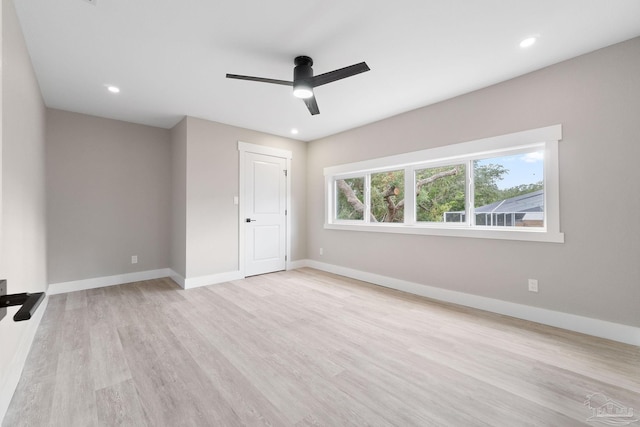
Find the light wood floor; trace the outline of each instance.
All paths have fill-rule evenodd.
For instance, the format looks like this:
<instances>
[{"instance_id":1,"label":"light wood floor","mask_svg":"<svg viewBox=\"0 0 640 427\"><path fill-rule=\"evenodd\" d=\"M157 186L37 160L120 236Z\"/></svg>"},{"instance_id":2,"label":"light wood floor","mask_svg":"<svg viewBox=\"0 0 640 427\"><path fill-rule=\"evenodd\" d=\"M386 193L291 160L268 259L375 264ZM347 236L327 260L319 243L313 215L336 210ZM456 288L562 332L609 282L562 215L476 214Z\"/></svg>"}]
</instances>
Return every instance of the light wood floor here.
<instances>
[{"instance_id":1,"label":"light wood floor","mask_svg":"<svg viewBox=\"0 0 640 427\"><path fill-rule=\"evenodd\" d=\"M640 413L640 348L599 339L484 312L439 303L309 269L301 269L185 291L165 279L51 296L20 381L3 426L91 426L95 425L166 426L306 425L353 426L540 426L605 425L587 420L593 413L584 403L588 395L598 392Z\"/></svg>"}]
</instances>

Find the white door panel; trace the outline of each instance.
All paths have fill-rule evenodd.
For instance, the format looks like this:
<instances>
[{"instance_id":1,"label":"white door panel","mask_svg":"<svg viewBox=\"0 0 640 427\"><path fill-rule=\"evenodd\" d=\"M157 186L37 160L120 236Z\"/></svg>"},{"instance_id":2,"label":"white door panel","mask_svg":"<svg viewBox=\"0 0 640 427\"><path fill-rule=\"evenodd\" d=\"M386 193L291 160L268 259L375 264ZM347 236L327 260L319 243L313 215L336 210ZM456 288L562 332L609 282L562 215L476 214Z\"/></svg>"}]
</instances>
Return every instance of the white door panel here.
<instances>
[{"instance_id":1,"label":"white door panel","mask_svg":"<svg viewBox=\"0 0 640 427\"><path fill-rule=\"evenodd\" d=\"M281 197L280 190L280 183L283 173L283 167L277 163L269 163L253 160L253 200L254 204L253 209L254 214L280 214L280 201Z\"/></svg>"},{"instance_id":2,"label":"white door panel","mask_svg":"<svg viewBox=\"0 0 640 427\"><path fill-rule=\"evenodd\" d=\"M279 243L280 227L278 226L262 226L254 225L254 260L256 261L273 260L280 257L281 252Z\"/></svg>"}]
</instances>

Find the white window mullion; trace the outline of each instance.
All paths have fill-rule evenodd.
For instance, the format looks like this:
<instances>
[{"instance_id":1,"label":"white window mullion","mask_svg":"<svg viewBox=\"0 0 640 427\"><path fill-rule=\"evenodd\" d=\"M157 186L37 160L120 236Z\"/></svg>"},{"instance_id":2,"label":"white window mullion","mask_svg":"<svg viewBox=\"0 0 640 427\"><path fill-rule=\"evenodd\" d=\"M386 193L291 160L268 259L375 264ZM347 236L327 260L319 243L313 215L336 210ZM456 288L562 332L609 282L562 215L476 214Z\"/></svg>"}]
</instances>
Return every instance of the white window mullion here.
<instances>
[{"instance_id":1,"label":"white window mullion","mask_svg":"<svg viewBox=\"0 0 640 427\"><path fill-rule=\"evenodd\" d=\"M325 179L325 191L327 195L326 199L327 201L327 208L325 213L325 217L327 222L334 223L336 219L336 207L337 190L335 181L332 177L328 176Z\"/></svg>"},{"instance_id":2,"label":"white window mullion","mask_svg":"<svg viewBox=\"0 0 640 427\"><path fill-rule=\"evenodd\" d=\"M411 167L404 168L404 223L414 225L416 222L416 197L415 170Z\"/></svg>"},{"instance_id":3,"label":"white window mullion","mask_svg":"<svg viewBox=\"0 0 640 427\"><path fill-rule=\"evenodd\" d=\"M364 223L370 223L371 213L371 174L365 174L365 195L364 200L365 208L363 213L364 217Z\"/></svg>"},{"instance_id":4,"label":"white window mullion","mask_svg":"<svg viewBox=\"0 0 640 427\"><path fill-rule=\"evenodd\" d=\"M474 177L474 172L473 168L474 162L473 160L468 160L466 164L467 179L467 193L465 198L466 202L466 206L467 226L471 227L475 226L475 198L474 190L475 186Z\"/></svg>"},{"instance_id":5,"label":"white window mullion","mask_svg":"<svg viewBox=\"0 0 640 427\"><path fill-rule=\"evenodd\" d=\"M544 194L545 198L544 203L544 225L547 231L554 233L560 233L560 228L559 219L560 215L559 210L559 188L558 141L550 141L545 145L544 160Z\"/></svg>"}]
</instances>

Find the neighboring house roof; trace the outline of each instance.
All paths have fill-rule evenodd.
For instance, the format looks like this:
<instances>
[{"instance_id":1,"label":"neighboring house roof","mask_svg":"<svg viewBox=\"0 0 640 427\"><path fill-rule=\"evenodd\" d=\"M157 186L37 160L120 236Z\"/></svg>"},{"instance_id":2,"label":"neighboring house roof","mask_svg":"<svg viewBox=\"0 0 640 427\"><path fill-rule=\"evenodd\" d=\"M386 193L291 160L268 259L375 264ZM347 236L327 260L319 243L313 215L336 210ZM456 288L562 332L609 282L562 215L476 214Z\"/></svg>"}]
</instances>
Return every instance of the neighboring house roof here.
<instances>
[{"instance_id":1,"label":"neighboring house roof","mask_svg":"<svg viewBox=\"0 0 640 427\"><path fill-rule=\"evenodd\" d=\"M475 208L475 213L506 213L529 212L544 212L544 190L539 190L537 191L499 201L483 206Z\"/></svg>"}]
</instances>

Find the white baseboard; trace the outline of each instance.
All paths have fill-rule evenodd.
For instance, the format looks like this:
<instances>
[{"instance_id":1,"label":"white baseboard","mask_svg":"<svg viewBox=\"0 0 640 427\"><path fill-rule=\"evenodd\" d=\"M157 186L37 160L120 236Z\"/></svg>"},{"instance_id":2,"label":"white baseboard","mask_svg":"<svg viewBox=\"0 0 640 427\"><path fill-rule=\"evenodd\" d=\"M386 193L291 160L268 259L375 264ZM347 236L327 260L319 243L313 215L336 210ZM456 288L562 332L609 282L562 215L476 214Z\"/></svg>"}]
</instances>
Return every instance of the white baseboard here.
<instances>
[{"instance_id":1,"label":"white baseboard","mask_svg":"<svg viewBox=\"0 0 640 427\"><path fill-rule=\"evenodd\" d=\"M0 384L0 424L2 424L10 403L18 384L28 355L37 330L47 306L48 302L48 296L45 297L31 319L27 321L27 325L26 330L22 337L17 350L11 362L6 371L7 373L2 384ZM4 321L13 321L11 318Z\"/></svg>"},{"instance_id":2,"label":"white baseboard","mask_svg":"<svg viewBox=\"0 0 640 427\"><path fill-rule=\"evenodd\" d=\"M185 289L217 284L242 279L245 277L240 271L234 271L204 276L189 278L185 278L172 270L171 271L171 279ZM297 261L291 261L287 263L287 270L293 270L307 266L308 260L299 260Z\"/></svg>"},{"instance_id":3,"label":"white baseboard","mask_svg":"<svg viewBox=\"0 0 640 427\"><path fill-rule=\"evenodd\" d=\"M234 280L238 280L244 278L240 271L232 271L230 272L220 273L211 275L188 278L184 279L184 285L180 285L185 289L190 289L198 287L222 283Z\"/></svg>"},{"instance_id":4,"label":"white baseboard","mask_svg":"<svg viewBox=\"0 0 640 427\"><path fill-rule=\"evenodd\" d=\"M359 280L437 300L479 309L573 331L633 345L640 346L640 328L541 308L459 292L388 277L313 260L296 261L297 268L309 267Z\"/></svg>"},{"instance_id":5,"label":"white baseboard","mask_svg":"<svg viewBox=\"0 0 640 427\"><path fill-rule=\"evenodd\" d=\"M191 278L185 278L169 268L132 273L72 281L49 284L47 294L51 295L116 285L146 280L151 280L160 278L169 277L180 286L184 289L189 289L197 287L221 283L244 278L239 271L235 271Z\"/></svg>"},{"instance_id":6,"label":"white baseboard","mask_svg":"<svg viewBox=\"0 0 640 427\"><path fill-rule=\"evenodd\" d=\"M169 277L177 284L184 289L185 287L185 278L181 275L171 269L169 269Z\"/></svg>"},{"instance_id":7,"label":"white baseboard","mask_svg":"<svg viewBox=\"0 0 640 427\"><path fill-rule=\"evenodd\" d=\"M163 269L153 270L101 277L65 282L49 284L47 292L50 295L103 287L146 280L151 280L171 276L172 270L165 268Z\"/></svg>"},{"instance_id":8,"label":"white baseboard","mask_svg":"<svg viewBox=\"0 0 640 427\"><path fill-rule=\"evenodd\" d=\"M294 270L300 268L302 268L308 266L308 264L309 260L304 259L306 260L300 260L292 261L288 262L287 266L287 270Z\"/></svg>"}]
</instances>

